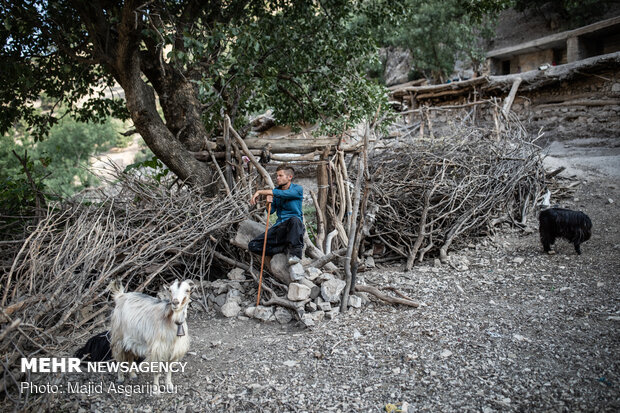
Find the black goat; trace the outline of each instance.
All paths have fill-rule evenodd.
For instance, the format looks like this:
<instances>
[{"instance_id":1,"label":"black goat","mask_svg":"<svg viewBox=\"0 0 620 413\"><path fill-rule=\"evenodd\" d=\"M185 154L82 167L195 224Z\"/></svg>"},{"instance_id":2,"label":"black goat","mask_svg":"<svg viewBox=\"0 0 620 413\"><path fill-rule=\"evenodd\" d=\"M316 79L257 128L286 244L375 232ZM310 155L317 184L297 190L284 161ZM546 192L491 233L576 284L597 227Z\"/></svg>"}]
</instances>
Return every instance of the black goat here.
<instances>
[{"instance_id":1,"label":"black goat","mask_svg":"<svg viewBox=\"0 0 620 413\"><path fill-rule=\"evenodd\" d=\"M545 252L549 253L551 250L551 245L555 242L556 238L564 238L573 244L577 254L581 254L580 244L590 239L592 227L592 223L589 217L583 212L560 208L549 208L540 212L539 217L539 226L540 238Z\"/></svg>"},{"instance_id":2,"label":"black goat","mask_svg":"<svg viewBox=\"0 0 620 413\"><path fill-rule=\"evenodd\" d=\"M75 357L88 361L96 362L97 361L107 361L112 359L112 355L108 331L104 331L90 338L83 347L77 350L75 354Z\"/></svg>"}]
</instances>

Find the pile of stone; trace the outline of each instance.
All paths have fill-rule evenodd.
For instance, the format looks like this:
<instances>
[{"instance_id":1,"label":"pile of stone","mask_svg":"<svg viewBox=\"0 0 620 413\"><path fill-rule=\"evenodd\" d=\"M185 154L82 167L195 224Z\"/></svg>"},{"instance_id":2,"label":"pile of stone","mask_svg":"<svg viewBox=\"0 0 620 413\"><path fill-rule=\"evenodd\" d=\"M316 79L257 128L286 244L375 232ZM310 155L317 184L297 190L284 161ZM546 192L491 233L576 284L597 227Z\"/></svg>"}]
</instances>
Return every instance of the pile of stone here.
<instances>
[{"instance_id":1,"label":"pile of stone","mask_svg":"<svg viewBox=\"0 0 620 413\"><path fill-rule=\"evenodd\" d=\"M296 264L288 269L291 281L288 285L288 291L286 298L293 304L297 306L296 314L290 309L278 306L256 306L256 299L257 289L256 282L240 268L235 268L228 273L226 279L220 279L213 281L205 281L202 285L205 291L207 304L226 317L252 318L267 322L276 321L283 324L289 323L294 319L299 319L308 328L316 325L325 319L333 319L340 311L340 302L345 286L345 281L337 278L332 274L313 267L304 268L301 264ZM357 295L349 295L349 307L360 308L363 302L362 297Z\"/></svg>"}]
</instances>

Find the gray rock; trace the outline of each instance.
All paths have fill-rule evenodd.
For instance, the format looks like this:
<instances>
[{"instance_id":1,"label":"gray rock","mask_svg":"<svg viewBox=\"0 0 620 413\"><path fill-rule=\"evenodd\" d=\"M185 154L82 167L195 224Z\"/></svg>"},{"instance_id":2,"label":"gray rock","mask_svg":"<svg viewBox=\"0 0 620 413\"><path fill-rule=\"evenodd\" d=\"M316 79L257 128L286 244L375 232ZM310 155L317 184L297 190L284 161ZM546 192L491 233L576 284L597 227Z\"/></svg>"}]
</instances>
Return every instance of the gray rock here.
<instances>
[{"instance_id":1,"label":"gray rock","mask_svg":"<svg viewBox=\"0 0 620 413\"><path fill-rule=\"evenodd\" d=\"M274 316L277 321L281 324L285 324L289 323L292 319L292 315L289 310L286 309L281 307L278 307L274 312Z\"/></svg>"},{"instance_id":2,"label":"gray rock","mask_svg":"<svg viewBox=\"0 0 620 413\"><path fill-rule=\"evenodd\" d=\"M330 303L328 302L323 301L317 304L318 308L322 311L327 312L331 311L332 308Z\"/></svg>"},{"instance_id":3,"label":"gray rock","mask_svg":"<svg viewBox=\"0 0 620 413\"><path fill-rule=\"evenodd\" d=\"M251 307L247 307L244 311L245 316L250 317L248 318L253 318L255 313L256 307L252 306Z\"/></svg>"},{"instance_id":4,"label":"gray rock","mask_svg":"<svg viewBox=\"0 0 620 413\"><path fill-rule=\"evenodd\" d=\"M287 285L291 282L289 267L286 254L281 253L273 256L270 262L270 268L272 273L276 279L283 283Z\"/></svg>"},{"instance_id":5,"label":"gray rock","mask_svg":"<svg viewBox=\"0 0 620 413\"><path fill-rule=\"evenodd\" d=\"M209 306L212 306L214 304L216 296L212 293L209 293L207 296L207 302Z\"/></svg>"},{"instance_id":6,"label":"gray rock","mask_svg":"<svg viewBox=\"0 0 620 413\"><path fill-rule=\"evenodd\" d=\"M325 313L325 318L330 320L335 318L338 314L339 313L339 309L334 309L330 311Z\"/></svg>"},{"instance_id":7,"label":"gray rock","mask_svg":"<svg viewBox=\"0 0 620 413\"><path fill-rule=\"evenodd\" d=\"M308 302L306 305L306 310L309 312L313 312L317 310L317 304L313 302Z\"/></svg>"},{"instance_id":8,"label":"gray rock","mask_svg":"<svg viewBox=\"0 0 620 413\"><path fill-rule=\"evenodd\" d=\"M247 245L249 242L251 240L260 234L264 234L265 229L265 225L249 219L243 221L239 224L237 232L235 235L235 242L241 245Z\"/></svg>"},{"instance_id":9,"label":"gray rock","mask_svg":"<svg viewBox=\"0 0 620 413\"><path fill-rule=\"evenodd\" d=\"M315 280L318 277L322 274L322 271L319 269L315 267L310 267L306 268L306 278L311 281Z\"/></svg>"},{"instance_id":10,"label":"gray rock","mask_svg":"<svg viewBox=\"0 0 620 413\"><path fill-rule=\"evenodd\" d=\"M308 286L298 283L290 283L287 296L289 300L294 301L302 301L310 297L311 290Z\"/></svg>"},{"instance_id":11,"label":"gray rock","mask_svg":"<svg viewBox=\"0 0 620 413\"><path fill-rule=\"evenodd\" d=\"M365 263L367 268L375 268L376 266L374 258L371 256L370 256L365 259Z\"/></svg>"},{"instance_id":12,"label":"gray rock","mask_svg":"<svg viewBox=\"0 0 620 413\"><path fill-rule=\"evenodd\" d=\"M521 257L517 257L513 259L512 262L516 264L522 264L525 260L525 259Z\"/></svg>"},{"instance_id":13,"label":"gray rock","mask_svg":"<svg viewBox=\"0 0 620 413\"><path fill-rule=\"evenodd\" d=\"M315 326L315 323L313 319L310 314L304 314L301 318L302 323L307 327L311 327Z\"/></svg>"},{"instance_id":14,"label":"gray rock","mask_svg":"<svg viewBox=\"0 0 620 413\"><path fill-rule=\"evenodd\" d=\"M221 313L226 317L235 317L240 313L241 309L239 305L236 301L229 301L224 304L221 308Z\"/></svg>"},{"instance_id":15,"label":"gray rock","mask_svg":"<svg viewBox=\"0 0 620 413\"><path fill-rule=\"evenodd\" d=\"M440 267L441 265L441 260L440 262L439 258L435 258L433 262L433 266L436 268Z\"/></svg>"},{"instance_id":16,"label":"gray rock","mask_svg":"<svg viewBox=\"0 0 620 413\"><path fill-rule=\"evenodd\" d=\"M210 287L214 292L214 294L218 295L226 292L229 290L229 286L228 281L222 279L218 279L212 283Z\"/></svg>"},{"instance_id":17,"label":"gray rock","mask_svg":"<svg viewBox=\"0 0 620 413\"><path fill-rule=\"evenodd\" d=\"M340 301L340 296L346 285L345 281L338 279L331 279L326 281L321 284L321 295L324 300L328 302L333 303Z\"/></svg>"},{"instance_id":18,"label":"gray rock","mask_svg":"<svg viewBox=\"0 0 620 413\"><path fill-rule=\"evenodd\" d=\"M268 321L273 318L274 314L274 311L272 307L257 306L254 310L253 315L253 317L262 321Z\"/></svg>"},{"instance_id":19,"label":"gray rock","mask_svg":"<svg viewBox=\"0 0 620 413\"><path fill-rule=\"evenodd\" d=\"M310 314L306 314L308 315L312 318L315 323L319 323L324 319L325 315L326 314L322 311L316 311Z\"/></svg>"},{"instance_id":20,"label":"gray rock","mask_svg":"<svg viewBox=\"0 0 620 413\"><path fill-rule=\"evenodd\" d=\"M303 267L301 263L297 263L289 267L289 275L291 280L294 281L298 281L305 277L305 272Z\"/></svg>"},{"instance_id":21,"label":"gray rock","mask_svg":"<svg viewBox=\"0 0 620 413\"><path fill-rule=\"evenodd\" d=\"M235 289L230 289L226 295L226 303L231 302L235 302L239 305L243 299L243 297L240 291Z\"/></svg>"},{"instance_id":22,"label":"gray rock","mask_svg":"<svg viewBox=\"0 0 620 413\"><path fill-rule=\"evenodd\" d=\"M239 281L243 281L246 279L244 270L240 268L233 268L227 275L227 277L231 280Z\"/></svg>"},{"instance_id":23,"label":"gray rock","mask_svg":"<svg viewBox=\"0 0 620 413\"><path fill-rule=\"evenodd\" d=\"M380 55L382 60L385 61L385 68L384 72L386 85L389 86L402 83L407 82L409 73L412 66L412 57L410 52L406 49L391 47L380 49Z\"/></svg>"},{"instance_id":24,"label":"gray rock","mask_svg":"<svg viewBox=\"0 0 620 413\"><path fill-rule=\"evenodd\" d=\"M323 273L317 277L314 281L315 283L320 285L321 284L326 281L333 279L334 279L334 276L332 274L328 273Z\"/></svg>"},{"instance_id":25,"label":"gray rock","mask_svg":"<svg viewBox=\"0 0 620 413\"><path fill-rule=\"evenodd\" d=\"M350 295L349 298L348 304L350 307L359 308L362 306L362 298L355 295Z\"/></svg>"},{"instance_id":26,"label":"gray rock","mask_svg":"<svg viewBox=\"0 0 620 413\"><path fill-rule=\"evenodd\" d=\"M227 300L227 294L220 294L215 298L214 302L217 306L221 308L226 302Z\"/></svg>"}]
</instances>

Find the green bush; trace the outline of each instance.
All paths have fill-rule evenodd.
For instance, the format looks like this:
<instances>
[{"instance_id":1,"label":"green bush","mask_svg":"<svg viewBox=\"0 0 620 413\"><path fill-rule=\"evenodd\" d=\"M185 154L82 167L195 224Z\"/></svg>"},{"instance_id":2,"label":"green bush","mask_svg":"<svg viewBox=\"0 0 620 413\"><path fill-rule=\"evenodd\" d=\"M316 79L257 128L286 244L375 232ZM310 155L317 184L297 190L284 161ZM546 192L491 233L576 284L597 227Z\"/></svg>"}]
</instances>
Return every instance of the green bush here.
<instances>
[{"instance_id":1,"label":"green bush","mask_svg":"<svg viewBox=\"0 0 620 413\"><path fill-rule=\"evenodd\" d=\"M97 185L99 180L88 171L89 159L96 154L119 144L125 144L126 138L119 134L110 120L102 124L90 124L78 122L69 118L65 118L52 128L47 138L38 142L29 134L26 127L19 125L8 133L0 137L0 198L7 203L3 207L12 203L26 203L29 198L25 193L33 187L27 180L23 166L13 153L14 150L21 158L28 153L28 169L40 190L44 190L47 195L69 196L85 188Z\"/></svg>"}]
</instances>

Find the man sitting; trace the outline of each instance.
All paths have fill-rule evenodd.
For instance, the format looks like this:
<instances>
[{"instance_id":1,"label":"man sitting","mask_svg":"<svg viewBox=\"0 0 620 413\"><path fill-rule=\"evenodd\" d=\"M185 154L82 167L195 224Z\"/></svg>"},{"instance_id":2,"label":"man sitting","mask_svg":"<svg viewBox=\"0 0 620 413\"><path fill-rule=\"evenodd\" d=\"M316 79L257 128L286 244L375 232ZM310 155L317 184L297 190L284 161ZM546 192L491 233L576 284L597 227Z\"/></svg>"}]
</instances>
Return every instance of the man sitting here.
<instances>
[{"instance_id":1,"label":"man sitting","mask_svg":"<svg viewBox=\"0 0 620 413\"><path fill-rule=\"evenodd\" d=\"M281 164L276 171L277 189L256 190L249 204L255 205L259 196L265 196L268 202L272 202L271 214L276 212L278 217L276 223L268 231L265 251L265 255L272 256L279 253L287 252L289 266L301 261L303 246L303 235L305 230L303 222L302 206L303 188L299 185L292 183L294 175L294 169L286 164ZM257 254L263 254L264 233L249 241L248 250Z\"/></svg>"}]
</instances>

